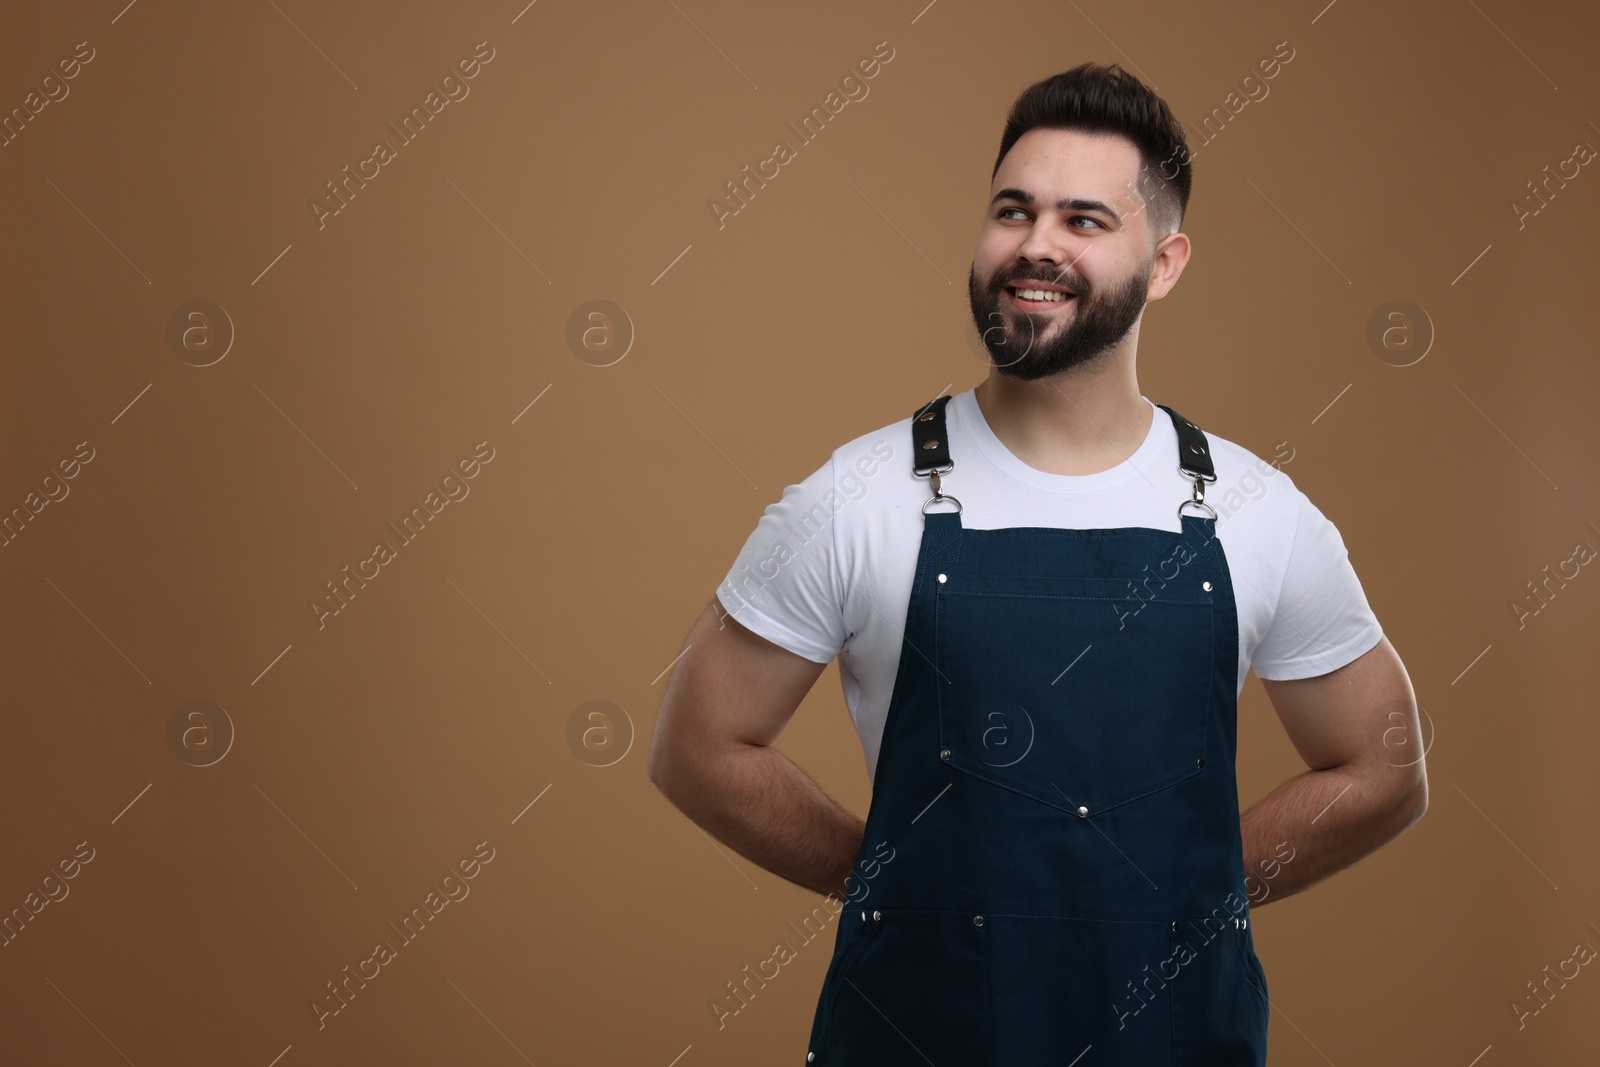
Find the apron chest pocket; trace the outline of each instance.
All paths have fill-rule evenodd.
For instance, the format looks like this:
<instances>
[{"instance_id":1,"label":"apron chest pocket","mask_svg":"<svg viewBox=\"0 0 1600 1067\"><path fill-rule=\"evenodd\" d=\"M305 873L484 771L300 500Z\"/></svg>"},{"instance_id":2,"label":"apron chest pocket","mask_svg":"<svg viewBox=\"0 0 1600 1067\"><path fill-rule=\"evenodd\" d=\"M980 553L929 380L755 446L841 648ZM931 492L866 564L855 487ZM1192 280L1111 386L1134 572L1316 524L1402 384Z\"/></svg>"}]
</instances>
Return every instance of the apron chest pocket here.
<instances>
[{"instance_id":1,"label":"apron chest pocket","mask_svg":"<svg viewBox=\"0 0 1600 1067\"><path fill-rule=\"evenodd\" d=\"M1211 583L1192 566L1163 582L1148 571L1140 579L1077 578L950 573L935 590L935 655L942 759L968 774L1078 816L1090 815L1144 797L1203 771L1215 646Z\"/></svg>"}]
</instances>

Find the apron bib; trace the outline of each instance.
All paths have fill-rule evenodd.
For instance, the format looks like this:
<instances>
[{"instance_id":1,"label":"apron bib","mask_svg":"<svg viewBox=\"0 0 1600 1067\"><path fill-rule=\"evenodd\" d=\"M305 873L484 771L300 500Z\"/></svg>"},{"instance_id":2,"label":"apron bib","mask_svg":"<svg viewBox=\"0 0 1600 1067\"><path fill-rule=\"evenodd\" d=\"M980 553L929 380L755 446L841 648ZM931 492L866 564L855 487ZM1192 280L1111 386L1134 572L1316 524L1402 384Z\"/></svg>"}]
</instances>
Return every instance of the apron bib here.
<instances>
[{"instance_id":1,"label":"apron bib","mask_svg":"<svg viewBox=\"0 0 1600 1067\"><path fill-rule=\"evenodd\" d=\"M914 472L932 485L863 843L811 1028L807 1064L888 1067L1064 1067L1264 1065L1269 1010L1265 975L1252 947L1235 777L1238 625L1230 573L1202 487L1215 478L1204 433L1163 404L1179 434L1179 472L1194 480L1193 497L1178 505L1181 529L963 528L959 500L942 492L939 477L953 468L944 430L945 395L913 417Z\"/></svg>"}]
</instances>

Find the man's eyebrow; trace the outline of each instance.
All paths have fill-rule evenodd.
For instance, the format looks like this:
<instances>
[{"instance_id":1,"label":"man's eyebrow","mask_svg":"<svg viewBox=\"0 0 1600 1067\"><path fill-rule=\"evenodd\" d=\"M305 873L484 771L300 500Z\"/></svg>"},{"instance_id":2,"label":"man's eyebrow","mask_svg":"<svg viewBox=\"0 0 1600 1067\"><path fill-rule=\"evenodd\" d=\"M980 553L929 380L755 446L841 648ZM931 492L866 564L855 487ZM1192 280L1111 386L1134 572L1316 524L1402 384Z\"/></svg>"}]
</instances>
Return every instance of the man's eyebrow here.
<instances>
[{"instance_id":1,"label":"man's eyebrow","mask_svg":"<svg viewBox=\"0 0 1600 1067\"><path fill-rule=\"evenodd\" d=\"M1120 223L1123 221L1121 216L1102 201L1076 198L1059 200L1055 205L1057 211L1092 211L1104 214ZM1031 205L1036 201L1032 194L1024 190L1013 188L1006 188L999 191L991 201L990 208L1003 199L1015 200L1023 204Z\"/></svg>"}]
</instances>

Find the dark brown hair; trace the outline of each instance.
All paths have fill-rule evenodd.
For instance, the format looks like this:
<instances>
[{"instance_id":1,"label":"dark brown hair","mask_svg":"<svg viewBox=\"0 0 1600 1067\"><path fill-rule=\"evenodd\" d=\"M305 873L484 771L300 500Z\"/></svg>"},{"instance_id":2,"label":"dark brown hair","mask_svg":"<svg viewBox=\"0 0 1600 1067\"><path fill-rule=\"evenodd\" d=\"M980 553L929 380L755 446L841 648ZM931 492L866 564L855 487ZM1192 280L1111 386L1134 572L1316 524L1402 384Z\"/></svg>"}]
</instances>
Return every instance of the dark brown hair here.
<instances>
[{"instance_id":1,"label":"dark brown hair","mask_svg":"<svg viewBox=\"0 0 1600 1067\"><path fill-rule=\"evenodd\" d=\"M1121 135L1133 143L1140 152L1140 176L1132 195L1149 206L1151 228L1158 240L1181 227L1191 189L1191 155L1182 127L1164 100L1118 65L1083 64L1031 85L1018 96L1009 113L991 179L1007 153L1024 133L1035 128L1068 129Z\"/></svg>"}]
</instances>

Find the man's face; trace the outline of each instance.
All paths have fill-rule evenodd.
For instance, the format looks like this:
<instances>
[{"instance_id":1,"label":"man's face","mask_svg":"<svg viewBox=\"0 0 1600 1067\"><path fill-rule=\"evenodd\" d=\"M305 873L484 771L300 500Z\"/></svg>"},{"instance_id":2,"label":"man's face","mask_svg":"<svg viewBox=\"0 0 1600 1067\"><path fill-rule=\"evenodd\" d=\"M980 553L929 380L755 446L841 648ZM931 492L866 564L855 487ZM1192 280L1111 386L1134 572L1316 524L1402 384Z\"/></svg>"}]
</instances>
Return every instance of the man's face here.
<instances>
[{"instance_id":1,"label":"man's face","mask_svg":"<svg viewBox=\"0 0 1600 1067\"><path fill-rule=\"evenodd\" d=\"M1152 240L1148 212L1134 192L1141 161L1136 146L1120 136L1035 128L1018 139L996 172L969 279L969 300L975 324L997 372L1021 380L1034 380L1064 371L1110 353L1134 328L1151 293ZM1050 290L1024 299L1017 290Z\"/></svg>"}]
</instances>

